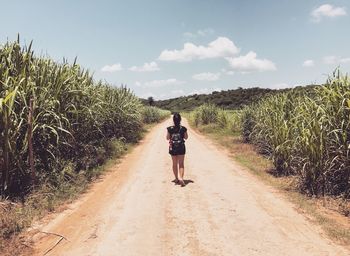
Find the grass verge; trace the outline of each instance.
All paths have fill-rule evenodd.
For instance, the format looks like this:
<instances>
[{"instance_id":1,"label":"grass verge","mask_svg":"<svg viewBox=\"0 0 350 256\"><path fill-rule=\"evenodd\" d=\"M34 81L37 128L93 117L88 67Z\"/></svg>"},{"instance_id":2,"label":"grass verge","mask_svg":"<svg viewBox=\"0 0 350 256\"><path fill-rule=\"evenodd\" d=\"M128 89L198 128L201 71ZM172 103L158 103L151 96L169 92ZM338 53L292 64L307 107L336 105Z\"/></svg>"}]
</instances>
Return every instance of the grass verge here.
<instances>
[{"instance_id":1,"label":"grass verge","mask_svg":"<svg viewBox=\"0 0 350 256\"><path fill-rule=\"evenodd\" d=\"M349 211L350 207L349 202L342 199L338 199L329 197L320 198L312 197L302 194L297 189L295 177L277 177L273 175L273 165L271 161L263 156L257 153L252 145L244 143L238 134L232 134L232 131L220 129L217 124L200 125L196 127L194 122L189 117L189 115L186 115L192 128L201 133L206 135L215 142L229 150L230 154L235 161L240 164L265 183L277 189L283 193L287 199L295 205L297 211L304 214L311 222L321 226L328 238L339 244L343 245L350 248L350 230Z\"/></svg>"}]
</instances>

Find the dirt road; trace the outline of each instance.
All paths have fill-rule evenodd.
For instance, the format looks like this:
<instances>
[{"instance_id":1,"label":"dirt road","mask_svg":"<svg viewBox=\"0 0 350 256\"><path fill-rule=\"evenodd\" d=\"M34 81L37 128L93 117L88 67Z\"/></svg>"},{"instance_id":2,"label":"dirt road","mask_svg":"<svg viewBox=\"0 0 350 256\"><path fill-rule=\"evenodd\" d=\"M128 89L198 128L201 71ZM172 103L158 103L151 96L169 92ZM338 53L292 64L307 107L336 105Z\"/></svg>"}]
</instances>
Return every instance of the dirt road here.
<instances>
[{"instance_id":1,"label":"dirt road","mask_svg":"<svg viewBox=\"0 0 350 256\"><path fill-rule=\"evenodd\" d=\"M221 150L204 137L189 129L189 138L187 142L186 169L186 179L189 183L183 188L172 183L171 159L167 153L167 143L165 139L165 127L170 124L170 119L153 128L141 144L118 165L79 200L44 226L38 227L42 231L57 233L68 239L64 239L46 255L72 255L76 256L99 255L119 255L123 256L134 255L202 255L279 255L350 255L348 251L324 238L319 228L313 226L274 190L268 187L238 166ZM61 237L41 233L37 238L36 248L38 255L42 255L58 241Z\"/></svg>"}]
</instances>

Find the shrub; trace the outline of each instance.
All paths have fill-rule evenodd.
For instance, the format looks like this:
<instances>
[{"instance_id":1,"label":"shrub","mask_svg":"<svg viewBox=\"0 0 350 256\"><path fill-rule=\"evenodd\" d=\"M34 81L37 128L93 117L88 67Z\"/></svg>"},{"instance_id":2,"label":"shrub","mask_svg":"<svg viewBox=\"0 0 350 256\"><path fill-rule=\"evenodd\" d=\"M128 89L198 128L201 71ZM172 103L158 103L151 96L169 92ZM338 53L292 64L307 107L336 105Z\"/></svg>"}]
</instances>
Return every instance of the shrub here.
<instances>
[{"instance_id":1,"label":"shrub","mask_svg":"<svg viewBox=\"0 0 350 256\"><path fill-rule=\"evenodd\" d=\"M217 124L218 124L220 128L227 128L229 122L229 118L227 112L224 110L219 110L217 117Z\"/></svg>"},{"instance_id":2,"label":"shrub","mask_svg":"<svg viewBox=\"0 0 350 256\"><path fill-rule=\"evenodd\" d=\"M144 109L143 110L142 114L143 118L143 122L148 124L151 123L159 122L170 116L170 111L161 109L153 106L146 106L142 108Z\"/></svg>"}]
</instances>

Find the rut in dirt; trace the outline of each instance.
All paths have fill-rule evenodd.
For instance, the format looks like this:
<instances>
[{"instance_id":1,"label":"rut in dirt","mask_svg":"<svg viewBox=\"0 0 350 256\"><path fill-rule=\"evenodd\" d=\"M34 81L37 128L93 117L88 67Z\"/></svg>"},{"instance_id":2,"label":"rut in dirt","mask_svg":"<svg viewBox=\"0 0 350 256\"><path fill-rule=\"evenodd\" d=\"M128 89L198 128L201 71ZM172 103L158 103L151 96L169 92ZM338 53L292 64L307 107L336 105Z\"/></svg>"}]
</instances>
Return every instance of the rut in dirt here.
<instances>
[{"instance_id":1,"label":"rut in dirt","mask_svg":"<svg viewBox=\"0 0 350 256\"><path fill-rule=\"evenodd\" d=\"M59 234L66 238L54 247L59 238L53 235L36 235L36 250L38 256L53 248L47 255L202 255L316 255L349 255L349 251L325 238L320 229L312 225L272 188L268 187L233 162L228 155L203 136L195 133L187 124L189 138L186 143L187 151L185 162L185 178L189 182L183 189L172 182L171 160L167 152L168 145L165 139L166 127L172 123L168 120L153 128L140 145L98 183L85 195L68 210L60 214L49 223L38 227L38 229Z\"/></svg>"}]
</instances>

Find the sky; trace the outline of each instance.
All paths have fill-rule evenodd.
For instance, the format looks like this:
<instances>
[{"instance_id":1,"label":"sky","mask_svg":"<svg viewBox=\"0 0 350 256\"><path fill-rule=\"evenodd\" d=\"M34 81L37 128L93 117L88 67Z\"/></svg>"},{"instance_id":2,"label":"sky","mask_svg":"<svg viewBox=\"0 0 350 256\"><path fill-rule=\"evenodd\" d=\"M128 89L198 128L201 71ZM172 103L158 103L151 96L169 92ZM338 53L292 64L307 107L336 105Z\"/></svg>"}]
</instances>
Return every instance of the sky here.
<instances>
[{"instance_id":1,"label":"sky","mask_svg":"<svg viewBox=\"0 0 350 256\"><path fill-rule=\"evenodd\" d=\"M16 39L19 32L23 46L32 41L36 55L47 55L60 62L65 56L71 63L76 56L80 65L93 73L96 80L103 80L114 86L127 85L137 96L145 98L152 96L157 100L171 98L198 93L206 93L243 87L284 88L325 82L329 76L338 66L344 74L350 71L350 0L322 1L314 0L137 0L120 1L105 0L94 1L88 0L64 0L56 1L46 0L20 1L16 0L6 1L0 0L1 5L0 26L0 44Z\"/></svg>"}]
</instances>

